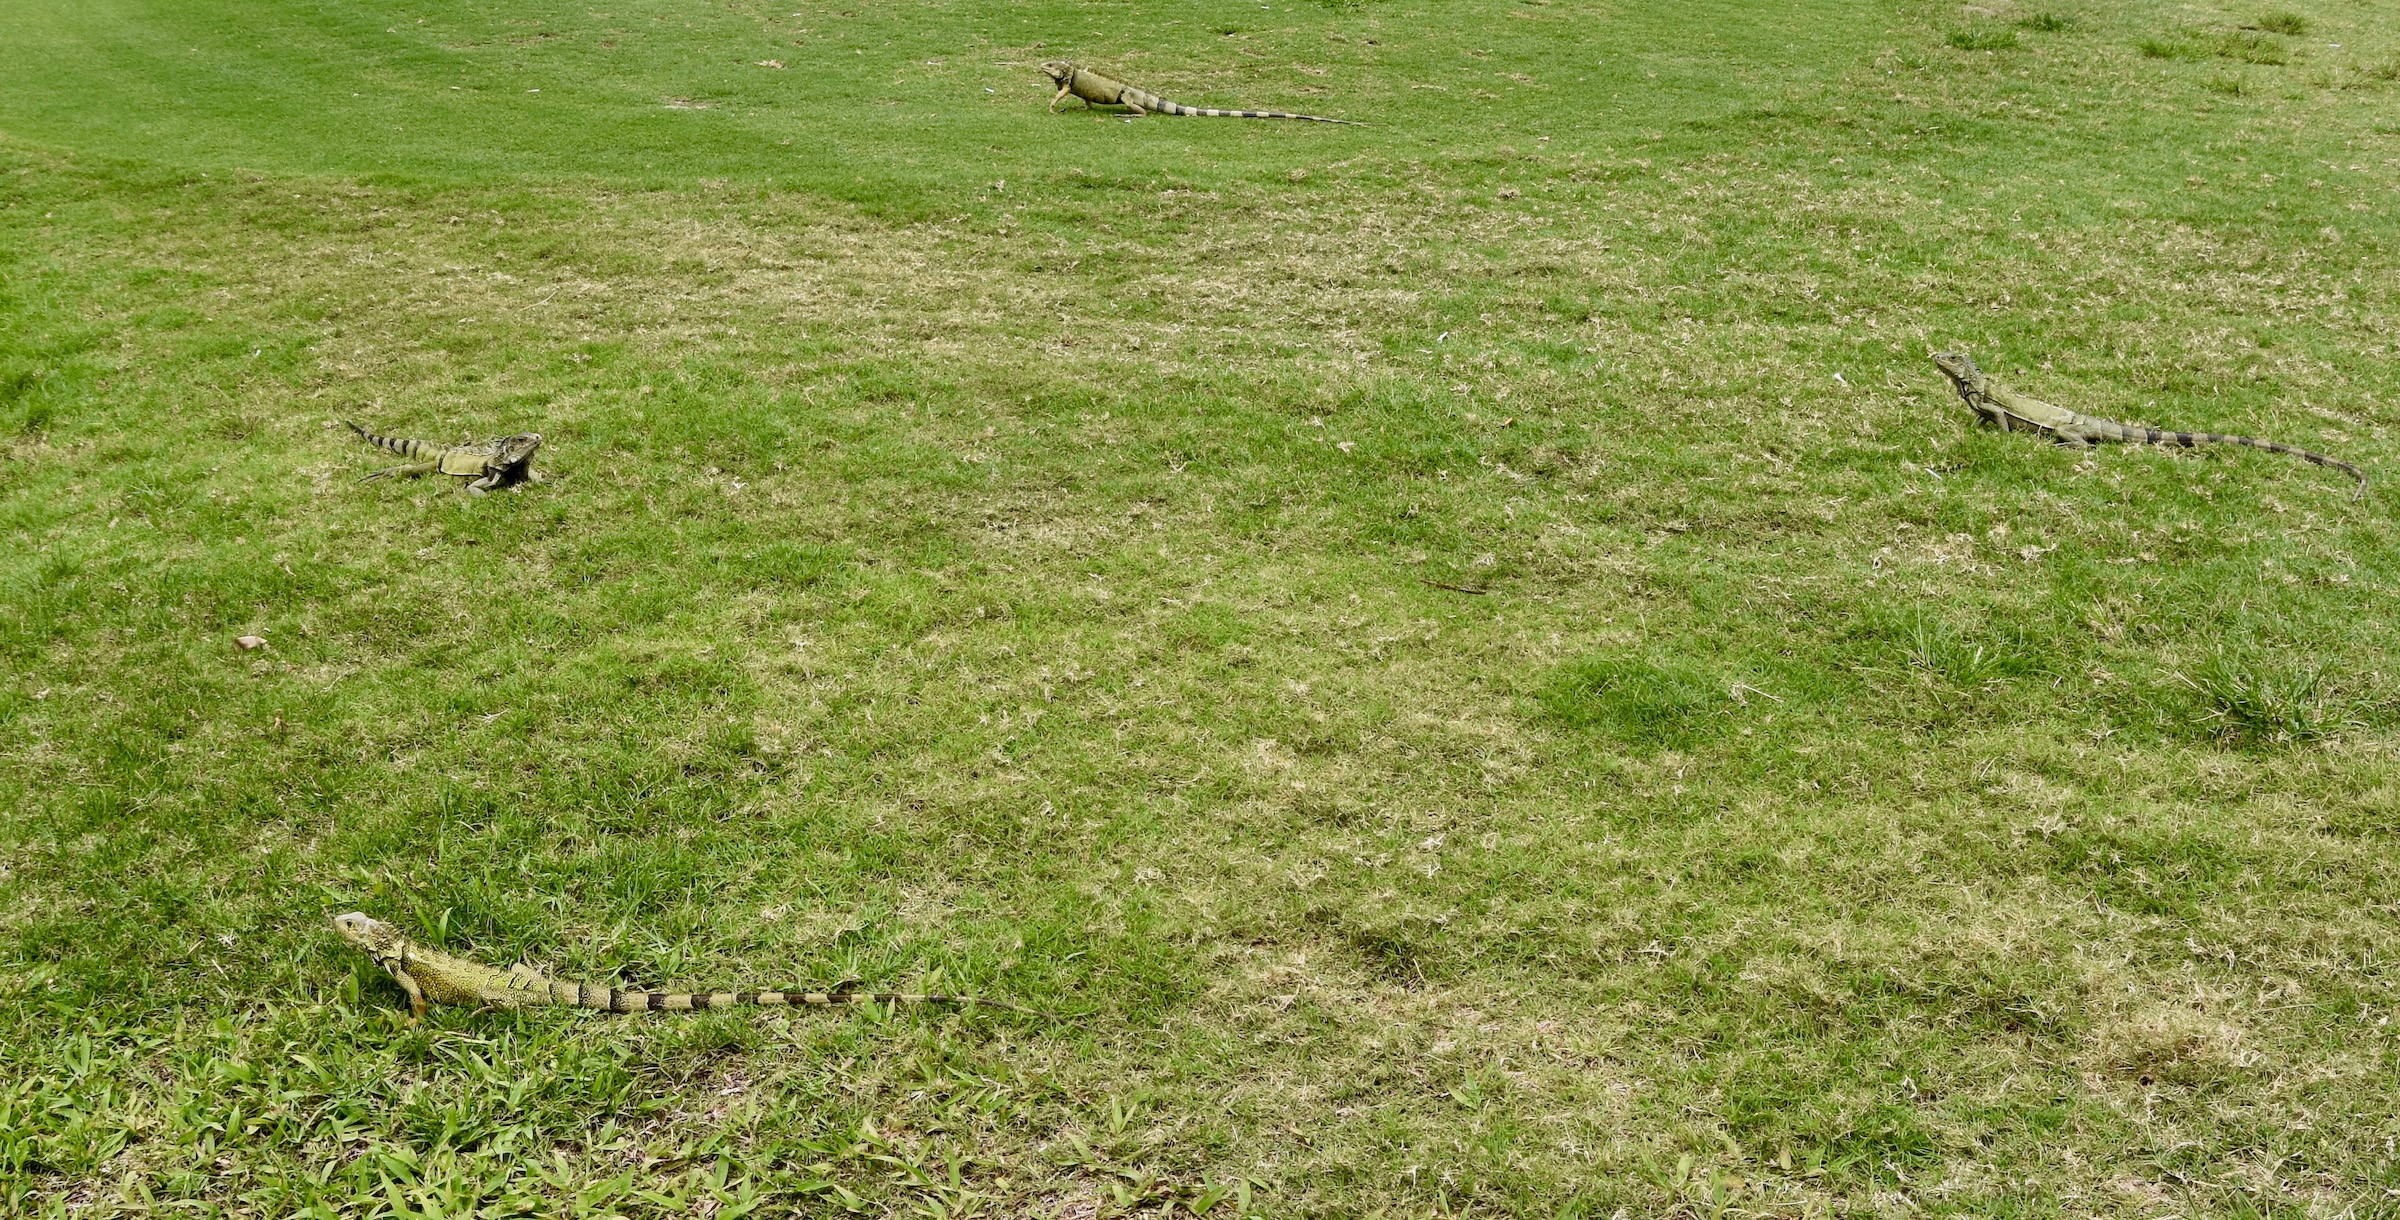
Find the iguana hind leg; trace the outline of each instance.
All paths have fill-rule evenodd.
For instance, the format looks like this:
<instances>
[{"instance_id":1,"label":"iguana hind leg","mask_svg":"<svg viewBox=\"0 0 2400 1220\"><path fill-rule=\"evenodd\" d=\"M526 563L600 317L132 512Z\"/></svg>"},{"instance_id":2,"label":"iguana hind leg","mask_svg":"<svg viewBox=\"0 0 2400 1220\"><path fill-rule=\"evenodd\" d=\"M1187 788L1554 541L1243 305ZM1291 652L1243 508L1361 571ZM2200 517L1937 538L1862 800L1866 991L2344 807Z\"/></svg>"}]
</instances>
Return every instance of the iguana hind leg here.
<instances>
[{"instance_id":1,"label":"iguana hind leg","mask_svg":"<svg viewBox=\"0 0 2400 1220\"><path fill-rule=\"evenodd\" d=\"M2056 425L2052 430L2057 443L2073 449L2086 449L2093 448L2098 440L2110 439L2105 435L2089 431L2072 423Z\"/></svg>"},{"instance_id":2,"label":"iguana hind leg","mask_svg":"<svg viewBox=\"0 0 2400 1220\"><path fill-rule=\"evenodd\" d=\"M510 975L497 985L481 988L476 996L485 1007L491 1009L513 1010L523 1007L530 992L547 988L548 981L520 963L511 969Z\"/></svg>"}]
</instances>

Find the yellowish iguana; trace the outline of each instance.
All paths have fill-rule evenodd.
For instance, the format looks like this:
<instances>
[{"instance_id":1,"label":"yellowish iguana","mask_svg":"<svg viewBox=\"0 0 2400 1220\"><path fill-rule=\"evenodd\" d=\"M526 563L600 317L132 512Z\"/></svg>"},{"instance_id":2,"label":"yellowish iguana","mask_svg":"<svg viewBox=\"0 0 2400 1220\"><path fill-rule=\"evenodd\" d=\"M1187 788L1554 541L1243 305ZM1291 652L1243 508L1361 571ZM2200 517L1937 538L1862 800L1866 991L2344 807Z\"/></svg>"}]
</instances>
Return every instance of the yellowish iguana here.
<instances>
[{"instance_id":1,"label":"yellowish iguana","mask_svg":"<svg viewBox=\"0 0 2400 1220\"><path fill-rule=\"evenodd\" d=\"M368 955L398 982L408 996L413 1021L422 1017L429 1002L511 1009L538 1006L578 1007L617 1013L703 1011L741 1006L860 1005L872 1003L937 1004L992 1007L1040 1016L1044 1014L1016 1005L972 997L932 994L852 992L746 991L689 994L622 990L599 985L554 981L521 963L505 971L441 952L409 940L399 928L356 911L335 916L333 924L344 941Z\"/></svg>"},{"instance_id":2,"label":"yellowish iguana","mask_svg":"<svg viewBox=\"0 0 2400 1220\"><path fill-rule=\"evenodd\" d=\"M1285 112L1200 108L1183 105L1068 61L1052 60L1043 62L1040 69L1059 87L1049 109L1055 113L1060 102L1071 94L1086 101L1088 107L1099 105L1125 105L1135 117L1150 112L1182 116L1300 120L1351 125L1364 125L1348 120Z\"/></svg>"},{"instance_id":3,"label":"yellowish iguana","mask_svg":"<svg viewBox=\"0 0 2400 1220\"><path fill-rule=\"evenodd\" d=\"M501 437L487 444L445 447L422 441L381 436L345 419L344 423L368 443L417 461L368 474L366 480L395 475L414 477L436 473L470 479L465 490L479 496L491 488L541 482L540 476L532 469L531 460L543 441L539 433L524 433Z\"/></svg>"},{"instance_id":4,"label":"yellowish iguana","mask_svg":"<svg viewBox=\"0 0 2400 1220\"><path fill-rule=\"evenodd\" d=\"M2126 442L2191 447L2206 443L2237 445L2293 455L2315 464L2345 471L2359 482L2356 495L2363 495L2367 479L2359 467L2331 457L2289 445L2242 436L2162 430L2083 415L2005 388L1990 380L1967 353L1940 352L1931 357L1981 422L1989 422L2004 430L2031 430L2051 434L2059 443L2083 449L2099 442Z\"/></svg>"}]
</instances>

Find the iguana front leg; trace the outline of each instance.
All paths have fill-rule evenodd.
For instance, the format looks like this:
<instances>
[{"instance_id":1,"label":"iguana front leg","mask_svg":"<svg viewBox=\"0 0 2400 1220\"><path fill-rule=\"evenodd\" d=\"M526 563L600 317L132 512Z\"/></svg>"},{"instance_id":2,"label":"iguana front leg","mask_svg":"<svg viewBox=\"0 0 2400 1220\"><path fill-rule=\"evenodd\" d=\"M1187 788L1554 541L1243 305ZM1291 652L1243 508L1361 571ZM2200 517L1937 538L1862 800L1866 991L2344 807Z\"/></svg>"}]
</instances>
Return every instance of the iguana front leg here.
<instances>
[{"instance_id":1,"label":"iguana front leg","mask_svg":"<svg viewBox=\"0 0 2400 1220\"><path fill-rule=\"evenodd\" d=\"M2013 418L2003 409L1962 388L1959 395L1975 415L1979 423L1989 424L2004 432L2015 430Z\"/></svg>"},{"instance_id":2,"label":"iguana front leg","mask_svg":"<svg viewBox=\"0 0 2400 1220\"><path fill-rule=\"evenodd\" d=\"M412 1025L422 1020L427 1008L427 1000L421 988L405 969L395 964L387 964L386 970L402 988L408 997L411 1013L410 1021Z\"/></svg>"},{"instance_id":3,"label":"iguana front leg","mask_svg":"<svg viewBox=\"0 0 2400 1220\"><path fill-rule=\"evenodd\" d=\"M533 469L529 463L487 466L482 476L467 484L467 490L472 494L481 495L487 491L505 488L521 483L528 484L541 483L543 479L538 470Z\"/></svg>"},{"instance_id":4,"label":"iguana front leg","mask_svg":"<svg viewBox=\"0 0 2400 1220\"><path fill-rule=\"evenodd\" d=\"M1050 106L1050 112L1055 114L1057 105L1071 92L1071 83L1062 83Z\"/></svg>"},{"instance_id":5,"label":"iguana front leg","mask_svg":"<svg viewBox=\"0 0 2400 1220\"><path fill-rule=\"evenodd\" d=\"M1985 420L2004 432L2027 431L2041 431L2039 425L2014 414L1999 404L1990 402L1978 403L1969 400L1971 404Z\"/></svg>"}]
</instances>

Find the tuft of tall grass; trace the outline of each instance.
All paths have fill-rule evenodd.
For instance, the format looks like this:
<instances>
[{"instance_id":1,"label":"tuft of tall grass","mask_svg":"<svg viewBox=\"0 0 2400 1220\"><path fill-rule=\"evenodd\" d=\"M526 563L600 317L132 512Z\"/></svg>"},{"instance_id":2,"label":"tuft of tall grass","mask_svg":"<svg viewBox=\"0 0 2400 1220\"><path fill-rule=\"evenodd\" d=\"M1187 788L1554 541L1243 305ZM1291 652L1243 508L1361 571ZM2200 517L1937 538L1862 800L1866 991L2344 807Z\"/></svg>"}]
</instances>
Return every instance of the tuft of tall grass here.
<instances>
[{"instance_id":1,"label":"tuft of tall grass","mask_svg":"<svg viewBox=\"0 0 2400 1220\"><path fill-rule=\"evenodd\" d=\"M1645 657L1590 657L1560 668L1536 697L1551 717L1573 728L1599 729L1627 744L1642 747L1682 747L1712 735L1723 715L1726 699L1694 666L1676 661L1655 661Z\"/></svg>"},{"instance_id":2,"label":"tuft of tall grass","mask_svg":"<svg viewBox=\"0 0 2400 1220\"><path fill-rule=\"evenodd\" d=\"M2185 31L2170 35L2145 39L2138 44L2142 54L2149 58L2195 61L2220 58L2261 65L2278 66L2289 63L2290 53L2282 43L2252 31L2213 33L2202 31Z\"/></svg>"},{"instance_id":3,"label":"tuft of tall grass","mask_svg":"<svg viewBox=\"0 0 2400 1220\"><path fill-rule=\"evenodd\" d=\"M2341 719L2330 712L2322 669L2314 665L2272 662L2255 657L2235 657L2220 649L2188 675L2178 675L2201 702L2195 722L2220 739L2280 744L2319 740L2341 727Z\"/></svg>"},{"instance_id":4,"label":"tuft of tall grass","mask_svg":"<svg viewBox=\"0 0 2400 1220\"><path fill-rule=\"evenodd\" d=\"M1951 31L1947 36L1948 45L1958 49L1969 51L1993 51L2014 48L2020 44L2015 30L2002 28L1971 28Z\"/></svg>"}]
</instances>

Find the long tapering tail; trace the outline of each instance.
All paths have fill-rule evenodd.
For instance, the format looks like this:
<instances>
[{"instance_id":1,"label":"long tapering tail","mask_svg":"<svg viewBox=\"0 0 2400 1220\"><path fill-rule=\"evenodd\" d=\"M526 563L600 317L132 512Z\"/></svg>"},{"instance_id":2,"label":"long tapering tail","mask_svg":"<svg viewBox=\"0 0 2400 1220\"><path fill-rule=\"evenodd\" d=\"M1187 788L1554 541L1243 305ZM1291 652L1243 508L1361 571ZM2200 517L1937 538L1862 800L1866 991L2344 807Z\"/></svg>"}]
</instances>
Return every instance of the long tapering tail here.
<instances>
[{"instance_id":1,"label":"long tapering tail","mask_svg":"<svg viewBox=\"0 0 2400 1220\"><path fill-rule=\"evenodd\" d=\"M351 421L344 419L343 423L368 443L400 455L415 458L433 457L441 448L418 440L389 437L374 433Z\"/></svg>"},{"instance_id":2,"label":"long tapering tail","mask_svg":"<svg viewBox=\"0 0 2400 1220\"><path fill-rule=\"evenodd\" d=\"M551 997L559 1003L617 1013L705 1011L745 1006L833 1006L874 1004L943 1004L964 1007L988 1007L1040 1016L1048 1014L1014 1004L968 996L923 993L762 991L701 993L671 993L621 990L599 985L556 982L550 984Z\"/></svg>"},{"instance_id":3,"label":"long tapering tail","mask_svg":"<svg viewBox=\"0 0 2400 1220\"><path fill-rule=\"evenodd\" d=\"M1358 122L1299 113L1245 110L1233 110L1193 107L1160 99L1159 111L1174 115L1190 117L1227 117L1253 119L1281 119L1349 125L1366 125Z\"/></svg>"},{"instance_id":4,"label":"long tapering tail","mask_svg":"<svg viewBox=\"0 0 2400 1220\"><path fill-rule=\"evenodd\" d=\"M2194 447L2201 444L2230 444L2292 455L2316 465L2341 470L2358 481L2353 499L2362 498L2367 486L2367 479L2362 469L2355 465L2323 454L2286 444L2243 436L2202 432L2181 432L2129 425L2119 425L2125 434L2124 439L2144 443L2184 447Z\"/></svg>"}]
</instances>

